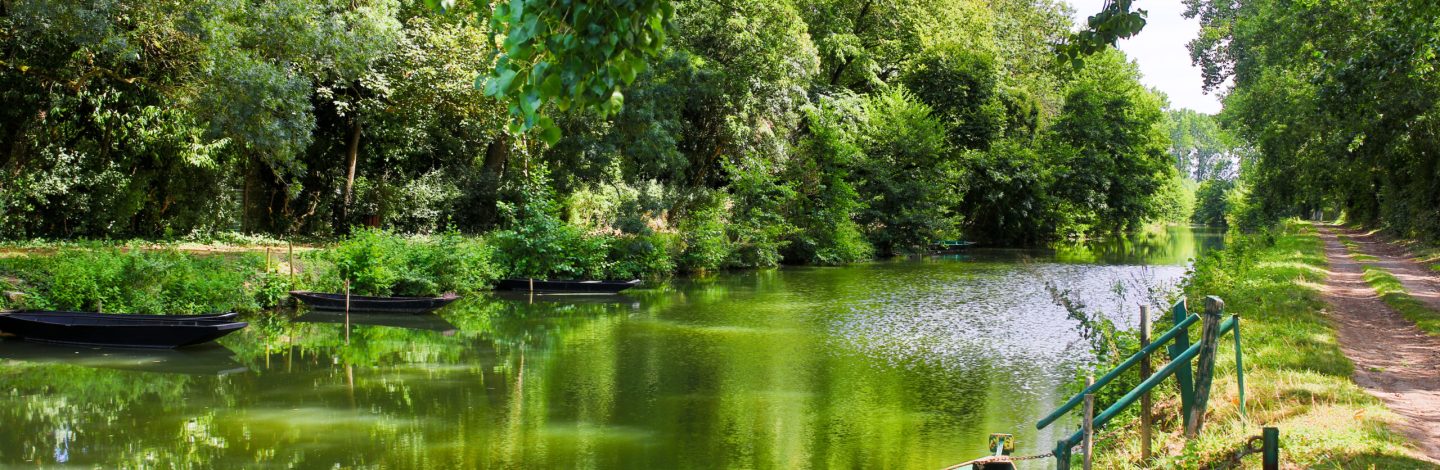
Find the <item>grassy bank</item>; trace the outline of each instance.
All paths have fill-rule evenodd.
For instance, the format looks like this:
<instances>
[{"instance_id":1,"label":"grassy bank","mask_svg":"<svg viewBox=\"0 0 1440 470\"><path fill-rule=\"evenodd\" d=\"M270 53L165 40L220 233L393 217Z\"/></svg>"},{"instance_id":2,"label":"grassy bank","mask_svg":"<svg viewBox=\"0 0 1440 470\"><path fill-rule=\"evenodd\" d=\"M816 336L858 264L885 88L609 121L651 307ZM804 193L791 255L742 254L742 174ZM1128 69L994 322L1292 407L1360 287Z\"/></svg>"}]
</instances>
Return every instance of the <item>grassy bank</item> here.
<instances>
[{"instance_id":1,"label":"grassy bank","mask_svg":"<svg viewBox=\"0 0 1440 470\"><path fill-rule=\"evenodd\" d=\"M1197 261L1184 291L1194 306L1206 295L1217 295L1226 301L1228 312L1241 315L1248 419L1239 417L1233 352L1227 347L1221 349L1206 428L1199 438L1187 444L1179 432L1178 400L1171 391L1157 396L1158 430L1153 446L1159 456L1147 466L1155 468L1200 468L1227 464L1250 436L1258 435L1264 425L1280 428L1283 464L1307 468L1432 468L1429 464L1411 457L1403 436L1391 430L1398 418L1350 379L1354 366L1339 349L1334 328L1323 312L1325 305L1317 289L1327 275L1322 243L1308 224L1291 223L1270 233L1236 237L1225 249ZM1141 468L1137 422L1115 425L1101 435L1097 468ZM1258 454L1244 458L1242 468L1259 468Z\"/></svg>"}]
</instances>

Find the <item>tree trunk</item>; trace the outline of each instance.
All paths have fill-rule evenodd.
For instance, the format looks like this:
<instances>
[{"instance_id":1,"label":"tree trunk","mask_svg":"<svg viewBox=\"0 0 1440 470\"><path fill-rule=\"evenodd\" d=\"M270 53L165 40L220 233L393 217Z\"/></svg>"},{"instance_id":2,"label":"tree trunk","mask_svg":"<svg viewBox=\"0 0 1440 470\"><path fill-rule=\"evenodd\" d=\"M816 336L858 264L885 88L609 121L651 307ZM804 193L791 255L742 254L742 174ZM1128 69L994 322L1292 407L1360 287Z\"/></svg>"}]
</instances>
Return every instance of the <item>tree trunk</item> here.
<instances>
[{"instance_id":1,"label":"tree trunk","mask_svg":"<svg viewBox=\"0 0 1440 470\"><path fill-rule=\"evenodd\" d=\"M347 151L348 169L344 188L339 225L337 232L349 234L349 227L350 208L353 198L353 190L358 158L358 149L362 129L358 117L352 118L352 136Z\"/></svg>"},{"instance_id":2,"label":"tree trunk","mask_svg":"<svg viewBox=\"0 0 1440 470\"><path fill-rule=\"evenodd\" d=\"M509 139L508 135L501 134L487 146L484 166L486 170L498 176L504 172L510 151Z\"/></svg>"}]
</instances>

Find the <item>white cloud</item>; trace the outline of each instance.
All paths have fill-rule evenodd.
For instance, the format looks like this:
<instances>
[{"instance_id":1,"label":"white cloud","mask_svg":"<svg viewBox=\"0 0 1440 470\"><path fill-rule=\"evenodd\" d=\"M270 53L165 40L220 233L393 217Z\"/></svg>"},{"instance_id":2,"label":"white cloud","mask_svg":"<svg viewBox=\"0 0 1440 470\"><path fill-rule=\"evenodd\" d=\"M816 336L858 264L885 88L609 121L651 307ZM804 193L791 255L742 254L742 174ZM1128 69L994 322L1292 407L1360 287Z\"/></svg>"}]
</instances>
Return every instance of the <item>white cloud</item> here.
<instances>
[{"instance_id":1,"label":"white cloud","mask_svg":"<svg viewBox=\"0 0 1440 470\"><path fill-rule=\"evenodd\" d=\"M1143 74L1142 83L1166 93L1173 108L1188 108L1211 114L1219 112L1221 105L1217 94L1206 94L1202 92L1202 78L1200 69L1191 65L1187 43L1199 34L1199 21L1182 17L1184 6L1179 0L1136 0L1134 8L1148 10L1147 24L1137 36L1117 42L1117 46L1136 62ZM1077 24L1084 24L1087 17L1100 11L1105 0L1066 0L1076 9L1075 20Z\"/></svg>"}]
</instances>

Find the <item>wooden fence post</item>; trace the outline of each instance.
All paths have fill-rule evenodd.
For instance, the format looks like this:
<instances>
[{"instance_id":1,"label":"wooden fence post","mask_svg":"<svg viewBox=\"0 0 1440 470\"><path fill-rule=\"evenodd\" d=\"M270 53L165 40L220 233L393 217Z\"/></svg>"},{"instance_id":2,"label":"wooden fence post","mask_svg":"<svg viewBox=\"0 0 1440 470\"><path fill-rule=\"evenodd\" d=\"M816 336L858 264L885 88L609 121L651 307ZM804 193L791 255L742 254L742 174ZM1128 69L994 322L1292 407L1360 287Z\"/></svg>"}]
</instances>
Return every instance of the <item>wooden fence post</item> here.
<instances>
[{"instance_id":1,"label":"wooden fence post","mask_svg":"<svg viewBox=\"0 0 1440 470\"><path fill-rule=\"evenodd\" d=\"M1201 344L1196 366L1195 383L1195 395L1185 425L1185 437L1192 439L1197 437L1202 429L1213 377L1215 357L1217 350L1221 317L1224 307L1224 302L1216 296L1210 296L1206 298L1202 319L1203 323Z\"/></svg>"},{"instance_id":2,"label":"wooden fence post","mask_svg":"<svg viewBox=\"0 0 1440 470\"><path fill-rule=\"evenodd\" d=\"M1151 392L1147 391L1141 397L1140 402L1141 406L1140 413L1141 420L1140 437L1141 441L1140 446L1141 462L1148 462L1151 456L1152 424L1151 420L1152 412ZM1151 331L1149 306L1140 305L1140 344L1142 349L1151 344ZM1145 354L1139 363L1140 383L1142 383L1152 375L1152 366L1149 354Z\"/></svg>"},{"instance_id":3,"label":"wooden fence post","mask_svg":"<svg viewBox=\"0 0 1440 470\"><path fill-rule=\"evenodd\" d=\"M1093 442L1094 398L1094 394L1086 394L1084 398L1084 414L1082 426L1083 430L1082 450L1083 454L1083 464L1082 468L1085 470L1092 470L1093 460ZM1087 376L1086 383L1087 388L1094 384L1094 376Z\"/></svg>"}]
</instances>

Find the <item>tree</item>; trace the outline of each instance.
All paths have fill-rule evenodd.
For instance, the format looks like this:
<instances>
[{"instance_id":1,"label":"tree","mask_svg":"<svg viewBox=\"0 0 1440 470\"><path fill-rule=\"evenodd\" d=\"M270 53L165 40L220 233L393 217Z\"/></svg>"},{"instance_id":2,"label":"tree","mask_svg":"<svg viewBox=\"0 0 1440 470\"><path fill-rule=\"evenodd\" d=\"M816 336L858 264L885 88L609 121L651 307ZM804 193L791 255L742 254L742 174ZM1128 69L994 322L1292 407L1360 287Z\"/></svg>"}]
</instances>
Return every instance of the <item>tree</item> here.
<instances>
[{"instance_id":1,"label":"tree","mask_svg":"<svg viewBox=\"0 0 1440 470\"><path fill-rule=\"evenodd\" d=\"M1134 228L1152 215L1149 198L1174 171L1165 152L1166 143L1160 99L1140 84L1138 68L1114 49L1091 57L1068 88L1064 107L1054 125L1051 137L1056 144L1073 149L1073 155L1060 163L1068 168L1056 189L1088 218L1086 225L1102 231L1116 231Z\"/></svg>"},{"instance_id":2,"label":"tree","mask_svg":"<svg viewBox=\"0 0 1440 470\"><path fill-rule=\"evenodd\" d=\"M948 143L945 126L928 107L903 88L898 87L867 98L863 107L865 115L860 146L865 156L855 170L856 185L865 205L857 219L870 241L881 255L916 251L952 233L957 224L954 202L961 192L959 166Z\"/></svg>"}]
</instances>

